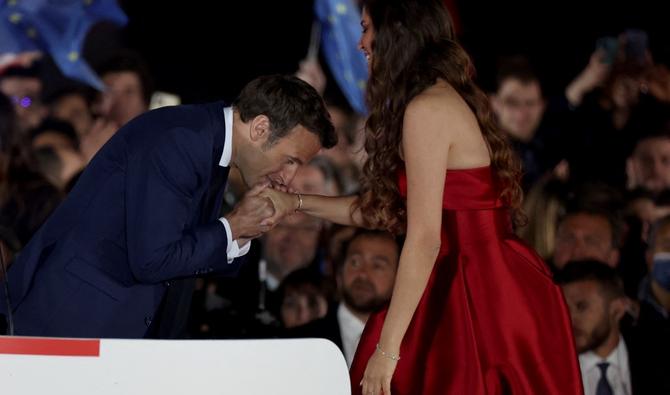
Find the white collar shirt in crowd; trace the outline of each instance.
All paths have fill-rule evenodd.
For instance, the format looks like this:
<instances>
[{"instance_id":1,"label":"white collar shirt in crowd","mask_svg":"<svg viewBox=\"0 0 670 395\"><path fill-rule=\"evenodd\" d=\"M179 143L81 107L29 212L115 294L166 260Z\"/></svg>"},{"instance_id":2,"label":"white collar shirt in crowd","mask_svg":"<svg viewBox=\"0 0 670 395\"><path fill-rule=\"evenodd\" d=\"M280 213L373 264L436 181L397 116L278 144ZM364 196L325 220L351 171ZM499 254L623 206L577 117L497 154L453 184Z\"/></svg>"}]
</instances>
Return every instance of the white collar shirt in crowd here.
<instances>
[{"instance_id":1,"label":"white collar shirt in crowd","mask_svg":"<svg viewBox=\"0 0 670 395\"><path fill-rule=\"evenodd\" d=\"M365 326L365 322L363 322L349 310L344 303L340 303L337 313L338 322L342 339L343 351L348 366L351 367L352 361L363 331Z\"/></svg>"},{"instance_id":2,"label":"white collar shirt in crowd","mask_svg":"<svg viewBox=\"0 0 670 395\"><path fill-rule=\"evenodd\" d=\"M604 362L609 364L606 375L614 395L632 395L628 354L626 344L621 336L618 345L610 354L607 358L603 358L591 351L585 352L579 355L579 360L585 395L595 395L597 386L601 376L601 371L598 365Z\"/></svg>"}]
</instances>

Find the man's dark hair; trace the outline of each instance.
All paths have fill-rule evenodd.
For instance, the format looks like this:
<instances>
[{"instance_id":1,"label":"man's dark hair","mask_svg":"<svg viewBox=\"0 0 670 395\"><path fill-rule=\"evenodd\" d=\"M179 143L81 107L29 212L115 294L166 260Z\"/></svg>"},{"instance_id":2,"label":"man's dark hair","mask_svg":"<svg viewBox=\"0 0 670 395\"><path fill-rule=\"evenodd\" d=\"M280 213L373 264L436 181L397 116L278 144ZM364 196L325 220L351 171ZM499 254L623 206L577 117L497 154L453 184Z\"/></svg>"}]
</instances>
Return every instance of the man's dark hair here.
<instances>
[{"instance_id":1,"label":"man's dark hair","mask_svg":"<svg viewBox=\"0 0 670 395\"><path fill-rule=\"evenodd\" d=\"M4 69L2 73L0 73L0 80L4 78L18 77L21 78L33 78L40 79L42 72L42 63L38 61L35 61L28 66L14 65Z\"/></svg>"},{"instance_id":2,"label":"man's dark hair","mask_svg":"<svg viewBox=\"0 0 670 395\"><path fill-rule=\"evenodd\" d=\"M247 84L233 104L243 122L247 122L258 115L264 115L269 118L272 132L268 141L271 144L284 137L296 126L301 125L310 132L318 136L322 147L331 148L337 144L337 136L323 101L315 89L305 82L294 76L271 75L257 78Z\"/></svg>"},{"instance_id":3,"label":"man's dark hair","mask_svg":"<svg viewBox=\"0 0 670 395\"><path fill-rule=\"evenodd\" d=\"M555 275L554 279L558 284L563 285L581 281L594 281L600 286L604 296L612 299L625 297L623 281L617 273L615 269L602 262L594 260L582 260L578 261L571 261L561 270Z\"/></svg>"},{"instance_id":4,"label":"man's dark hair","mask_svg":"<svg viewBox=\"0 0 670 395\"><path fill-rule=\"evenodd\" d=\"M140 81L143 97L145 104L149 105L154 90L153 81L148 66L138 53L125 50L117 53L99 65L96 70L102 79L107 74L112 73L131 72L136 74Z\"/></svg>"},{"instance_id":5,"label":"man's dark hair","mask_svg":"<svg viewBox=\"0 0 670 395\"><path fill-rule=\"evenodd\" d=\"M661 120L650 120L651 117L648 117L645 125L634 131L638 133L634 148L636 149L641 142L652 139L663 139L670 140L670 117L666 116ZM670 111L670 108L665 109ZM635 126L639 126L639 122L638 124Z\"/></svg>"},{"instance_id":6,"label":"man's dark hair","mask_svg":"<svg viewBox=\"0 0 670 395\"><path fill-rule=\"evenodd\" d=\"M621 220L618 215L608 210L590 205L582 205L584 206L570 207L566 214L561 217L558 222L557 227L560 227L567 218L582 214L604 218L609 223L612 243L612 246L617 249L621 247L623 235L623 225Z\"/></svg>"},{"instance_id":7,"label":"man's dark hair","mask_svg":"<svg viewBox=\"0 0 670 395\"><path fill-rule=\"evenodd\" d=\"M95 91L90 88L81 86L67 86L69 87L62 88L50 93L44 97L44 103L50 107L63 98L73 95L79 96L84 99L87 105L91 105L94 101Z\"/></svg>"},{"instance_id":8,"label":"man's dark hair","mask_svg":"<svg viewBox=\"0 0 670 395\"><path fill-rule=\"evenodd\" d=\"M79 138L73 126L68 122L53 118L46 118L42 123L30 132L30 140L33 140L42 134L47 133L56 133L65 137L71 142L73 148L78 149L79 147Z\"/></svg>"},{"instance_id":9,"label":"man's dark hair","mask_svg":"<svg viewBox=\"0 0 670 395\"><path fill-rule=\"evenodd\" d=\"M521 83L526 84L536 82L541 85L539 76L538 75L533 68L528 59L522 56L511 56L503 59L498 62L498 70L496 76L496 90L498 90L506 80L511 79L519 80Z\"/></svg>"},{"instance_id":10,"label":"man's dark hair","mask_svg":"<svg viewBox=\"0 0 670 395\"><path fill-rule=\"evenodd\" d=\"M282 304L289 290L300 292L309 295L312 299L316 296L320 295L324 297L329 304L333 297L333 287L323 275L314 269L310 268L302 268L289 273L282 281L278 290L279 300L279 307Z\"/></svg>"}]
</instances>

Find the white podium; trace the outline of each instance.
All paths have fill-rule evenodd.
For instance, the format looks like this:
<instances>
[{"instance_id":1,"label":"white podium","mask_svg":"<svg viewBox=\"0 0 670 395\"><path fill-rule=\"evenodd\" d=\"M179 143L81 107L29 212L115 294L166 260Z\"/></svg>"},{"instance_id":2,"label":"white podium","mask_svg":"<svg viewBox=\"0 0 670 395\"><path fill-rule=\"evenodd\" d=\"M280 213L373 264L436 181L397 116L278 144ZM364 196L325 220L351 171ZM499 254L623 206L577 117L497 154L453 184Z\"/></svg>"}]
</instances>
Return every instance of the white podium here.
<instances>
[{"instance_id":1,"label":"white podium","mask_svg":"<svg viewBox=\"0 0 670 395\"><path fill-rule=\"evenodd\" d=\"M171 394L298 395L304 394L337 395L350 395L350 382L346 363L340 350L331 342L319 339L273 340L128 340L102 339L67 339L7 337L0 336L0 393L9 395L38 394L97 394L101 395L122 394Z\"/></svg>"}]
</instances>

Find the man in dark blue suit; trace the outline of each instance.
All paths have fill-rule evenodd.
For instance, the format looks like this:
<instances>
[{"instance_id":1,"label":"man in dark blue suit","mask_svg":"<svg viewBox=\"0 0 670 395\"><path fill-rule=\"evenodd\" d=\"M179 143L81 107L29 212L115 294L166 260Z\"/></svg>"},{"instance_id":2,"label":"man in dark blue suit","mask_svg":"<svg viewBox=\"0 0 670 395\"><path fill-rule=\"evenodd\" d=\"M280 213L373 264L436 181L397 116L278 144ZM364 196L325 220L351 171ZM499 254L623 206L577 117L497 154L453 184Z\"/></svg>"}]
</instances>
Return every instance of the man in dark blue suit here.
<instances>
[{"instance_id":1,"label":"man in dark blue suit","mask_svg":"<svg viewBox=\"0 0 670 395\"><path fill-rule=\"evenodd\" d=\"M16 335L137 338L162 335L154 317L161 315L162 321L186 318L170 316L170 310L180 312L180 293L188 292L188 286L176 293L171 291L185 279L204 274L234 275L240 267L236 257L246 254L250 240L270 229L266 221L275 212L270 201L257 195L267 186L285 186L291 181L299 165L309 161L322 147L329 148L336 143L335 133L322 100L313 88L295 77L269 76L256 79L246 86L231 108L219 103L162 108L142 115L121 128L91 162L68 197L22 251L8 272L9 288ZM217 219L230 166L238 168L245 185L252 187L230 214ZM6 313L3 302L0 314Z\"/></svg>"}]
</instances>

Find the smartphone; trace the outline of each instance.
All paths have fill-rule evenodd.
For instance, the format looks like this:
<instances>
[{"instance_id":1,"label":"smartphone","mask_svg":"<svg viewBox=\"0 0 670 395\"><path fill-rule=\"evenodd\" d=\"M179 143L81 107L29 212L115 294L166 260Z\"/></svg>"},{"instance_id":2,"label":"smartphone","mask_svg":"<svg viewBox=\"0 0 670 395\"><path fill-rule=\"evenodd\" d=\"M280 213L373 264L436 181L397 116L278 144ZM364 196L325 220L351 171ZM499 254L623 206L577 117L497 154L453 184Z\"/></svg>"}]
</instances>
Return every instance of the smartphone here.
<instances>
[{"instance_id":1,"label":"smartphone","mask_svg":"<svg viewBox=\"0 0 670 395\"><path fill-rule=\"evenodd\" d=\"M647 58L648 40L648 36L645 31L634 29L629 29L624 32L625 42L625 50L626 60L641 64L646 62Z\"/></svg>"},{"instance_id":2,"label":"smartphone","mask_svg":"<svg viewBox=\"0 0 670 395\"><path fill-rule=\"evenodd\" d=\"M600 37L596 42L596 49L600 49L605 53L601 63L608 64L613 64L616 59L618 53L619 47L619 41L614 37Z\"/></svg>"}]
</instances>

